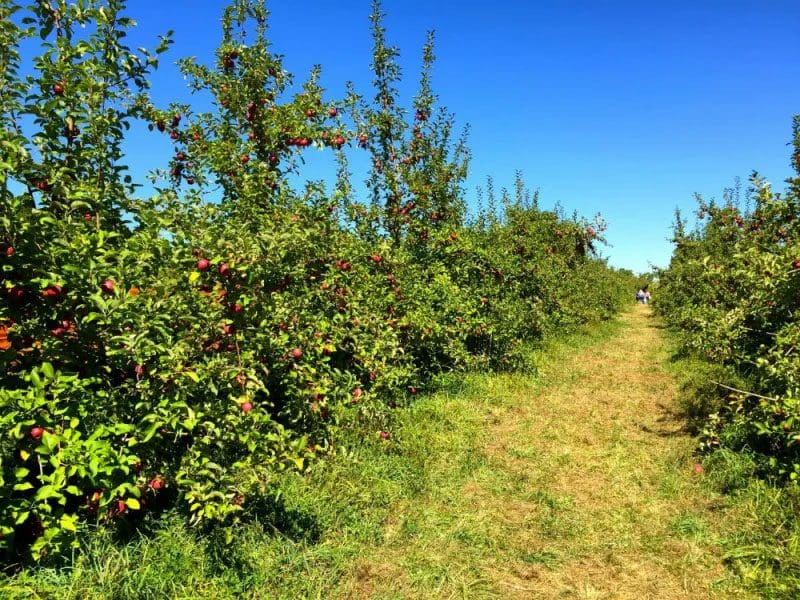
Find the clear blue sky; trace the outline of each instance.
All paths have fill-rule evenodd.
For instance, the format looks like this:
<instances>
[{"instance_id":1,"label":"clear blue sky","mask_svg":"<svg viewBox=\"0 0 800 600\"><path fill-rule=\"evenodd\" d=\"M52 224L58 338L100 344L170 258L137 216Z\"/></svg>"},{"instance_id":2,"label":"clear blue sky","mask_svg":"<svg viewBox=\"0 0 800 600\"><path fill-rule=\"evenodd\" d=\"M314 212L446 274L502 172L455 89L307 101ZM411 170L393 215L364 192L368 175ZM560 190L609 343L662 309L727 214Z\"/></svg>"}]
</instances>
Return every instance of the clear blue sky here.
<instances>
[{"instance_id":1,"label":"clear blue sky","mask_svg":"<svg viewBox=\"0 0 800 600\"><path fill-rule=\"evenodd\" d=\"M788 146L792 114L800 111L800 3L796 1L558 1L432 2L420 0L384 0L389 41L401 48L408 101L416 89L420 50L427 29L437 30L437 60L433 86L461 124L471 125L470 144L473 154L468 191L492 174L496 187L513 185L514 169L521 169L530 187L540 189L543 207L557 202L588 217L599 211L609 221L610 263L643 272L650 263L666 265L672 249L667 239L675 205L691 212L694 192L719 197L722 189L757 169L779 189L790 174ZM353 80L361 93L370 94L369 0L319 1L270 1L272 50L286 56L285 67L302 80L313 64L323 65L323 82L332 97L342 96L344 81ZM152 46L158 32L174 28L176 42L153 82L155 100L165 102L186 93L173 61L190 54L208 62L219 39L219 18L223 0L131 0L127 11L140 25L131 41ZM137 169L163 166L170 146L150 135L131 140L131 164ZM310 175L326 174L326 165L311 160Z\"/></svg>"}]
</instances>

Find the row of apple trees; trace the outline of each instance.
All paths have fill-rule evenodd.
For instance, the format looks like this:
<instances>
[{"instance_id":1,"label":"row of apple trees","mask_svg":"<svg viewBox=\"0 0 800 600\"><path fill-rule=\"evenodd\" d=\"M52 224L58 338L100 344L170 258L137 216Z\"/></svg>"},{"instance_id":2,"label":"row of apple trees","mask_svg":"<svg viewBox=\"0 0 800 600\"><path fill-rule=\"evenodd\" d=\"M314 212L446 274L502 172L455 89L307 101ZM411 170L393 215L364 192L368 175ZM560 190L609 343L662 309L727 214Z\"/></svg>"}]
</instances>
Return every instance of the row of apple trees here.
<instances>
[{"instance_id":1,"label":"row of apple trees","mask_svg":"<svg viewBox=\"0 0 800 600\"><path fill-rule=\"evenodd\" d=\"M604 224L561 216L518 198L489 218L468 217L463 190L469 153L450 113L440 107L430 85L433 39L425 45L419 91L407 111L398 96L398 50L387 44L377 3L372 16L374 89L365 97L352 88L344 99L326 99L317 70L297 83L268 46L266 6L256 0L236 0L224 11L220 45L207 64L190 58L179 63L192 91L212 101L205 112L186 104L155 107L148 93L150 74L172 42L167 35L153 51L126 47L126 34L133 25L122 0L51 0L23 6L4 0L0 5L0 543L10 559L63 555L88 525L134 522L166 506L179 507L193 524L232 526L286 474L303 470L356 434L392 444L391 411L425 389L437 372L467 368L512 369L523 364L522 345L560 327L610 317L629 293L625 277L594 257ZM148 124L150 136L164 136L174 148L146 198L136 193L145 176L125 167L125 141L137 123ZM303 174L303 153L312 148L329 152L340 172L335 186L296 183ZM347 158L364 152L372 159L365 198L352 184Z\"/></svg>"},{"instance_id":2,"label":"row of apple trees","mask_svg":"<svg viewBox=\"0 0 800 600\"><path fill-rule=\"evenodd\" d=\"M800 314L800 177L789 178L784 193L774 192L769 184L755 174L743 202L736 190L729 191L722 203L699 201L697 226L690 231L678 215L675 231L675 251L669 268L660 274L657 308L680 332L684 350L715 365L697 387L693 411L703 432L702 445L709 450L723 448L755 454L762 475L795 481L800 473ZM800 117L794 117L792 167L800 173Z\"/></svg>"}]
</instances>

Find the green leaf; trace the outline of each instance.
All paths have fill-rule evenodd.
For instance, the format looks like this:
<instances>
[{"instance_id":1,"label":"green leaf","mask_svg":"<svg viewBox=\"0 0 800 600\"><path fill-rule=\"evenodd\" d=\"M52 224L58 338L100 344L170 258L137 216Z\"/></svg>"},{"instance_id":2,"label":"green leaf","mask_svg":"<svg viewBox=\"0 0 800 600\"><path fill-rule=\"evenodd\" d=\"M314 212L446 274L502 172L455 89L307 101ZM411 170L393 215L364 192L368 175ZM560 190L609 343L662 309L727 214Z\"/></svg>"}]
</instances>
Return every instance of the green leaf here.
<instances>
[{"instance_id":1,"label":"green leaf","mask_svg":"<svg viewBox=\"0 0 800 600\"><path fill-rule=\"evenodd\" d=\"M49 379L54 379L55 375L54 369L51 363L47 362L43 362L40 366L40 369L45 376Z\"/></svg>"},{"instance_id":2,"label":"green leaf","mask_svg":"<svg viewBox=\"0 0 800 600\"><path fill-rule=\"evenodd\" d=\"M77 531L76 521L77 519L75 515L62 514L61 519L60 517L59 525L62 529L73 532Z\"/></svg>"}]
</instances>

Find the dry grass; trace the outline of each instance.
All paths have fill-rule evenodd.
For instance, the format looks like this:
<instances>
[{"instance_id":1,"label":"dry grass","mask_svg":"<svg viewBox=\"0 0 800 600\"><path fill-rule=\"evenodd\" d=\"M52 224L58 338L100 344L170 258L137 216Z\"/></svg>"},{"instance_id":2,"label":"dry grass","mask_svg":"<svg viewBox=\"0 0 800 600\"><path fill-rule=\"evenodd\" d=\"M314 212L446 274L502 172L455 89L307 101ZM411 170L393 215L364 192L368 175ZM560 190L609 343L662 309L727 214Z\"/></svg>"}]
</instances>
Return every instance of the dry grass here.
<instances>
[{"instance_id":1,"label":"dry grass","mask_svg":"<svg viewBox=\"0 0 800 600\"><path fill-rule=\"evenodd\" d=\"M624 324L614 336L572 353L566 348L543 375L544 386L514 376L493 378L486 386L486 400L479 412L484 420L483 459L456 488L446 479L448 454L439 468L443 482L431 494L395 511L383 542L365 551L339 589L344 598L616 598L647 599L742 597L725 578L717 536L719 515L714 510L719 500L696 483L692 470L692 441L672 411L677 395L672 377L663 369L667 356L661 334L645 306L623 315Z\"/></svg>"}]
</instances>

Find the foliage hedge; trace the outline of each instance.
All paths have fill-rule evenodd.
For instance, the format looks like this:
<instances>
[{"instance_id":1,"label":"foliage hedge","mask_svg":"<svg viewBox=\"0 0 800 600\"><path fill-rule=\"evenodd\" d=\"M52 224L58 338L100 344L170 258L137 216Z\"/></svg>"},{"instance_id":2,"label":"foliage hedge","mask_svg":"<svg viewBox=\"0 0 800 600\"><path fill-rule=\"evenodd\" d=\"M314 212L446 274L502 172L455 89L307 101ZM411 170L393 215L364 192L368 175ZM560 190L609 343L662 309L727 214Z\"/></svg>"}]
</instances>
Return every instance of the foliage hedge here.
<instances>
[{"instance_id":1,"label":"foliage hedge","mask_svg":"<svg viewBox=\"0 0 800 600\"><path fill-rule=\"evenodd\" d=\"M439 106L430 85L434 39L425 44L420 89L408 113L398 99L398 50L386 44L379 5L372 7L374 94L369 100L352 89L343 100L325 100L316 69L303 84L296 84L266 40L267 10L260 1L236 0L224 11L221 43L211 64L181 60L191 90L214 98L206 113L187 105L154 106L148 95L148 77L172 42L167 35L153 52L126 47L125 32L133 26L122 0L54 0L21 6L7 0L0 4L0 195L0 377L0 542L9 560L61 555L89 526L134 523L166 506L181 506L193 524L233 527L288 472L302 471L355 433L391 442L391 409L423 390L441 371L468 368L512 369L524 365L522 346L560 328L612 316L630 296L630 273L614 271L594 254L605 225L540 209L522 186L513 200L503 194L504 208L468 216L463 188L469 156L464 137L454 136L454 116ZM153 175L154 195L140 198L136 184L143 177L124 166L124 143L131 125L138 121L175 144L172 160ZM289 182L303 176L302 155L310 146L329 151L339 163L339 178L332 190L313 180L298 190ZM368 152L372 161L365 200L357 196L346 158L354 152ZM39 37L40 55L22 55Z\"/></svg>"},{"instance_id":2,"label":"foliage hedge","mask_svg":"<svg viewBox=\"0 0 800 600\"><path fill-rule=\"evenodd\" d=\"M704 369L704 380L694 386L700 391L694 403L694 415L703 431L703 448L710 450L723 448L754 453L760 474L786 481L796 481L800 472L800 359L797 349L800 342L800 249L800 177L789 178L785 192L778 193L755 173L743 200L737 187L727 191L722 203L699 201L697 226L691 231L678 213L674 239L676 246L669 268L660 273L657 309L680 334L684 351L704 359L710 366ZM800 173L800 117L794 117L792 165Z\"/></svg>"}]
</instances>

